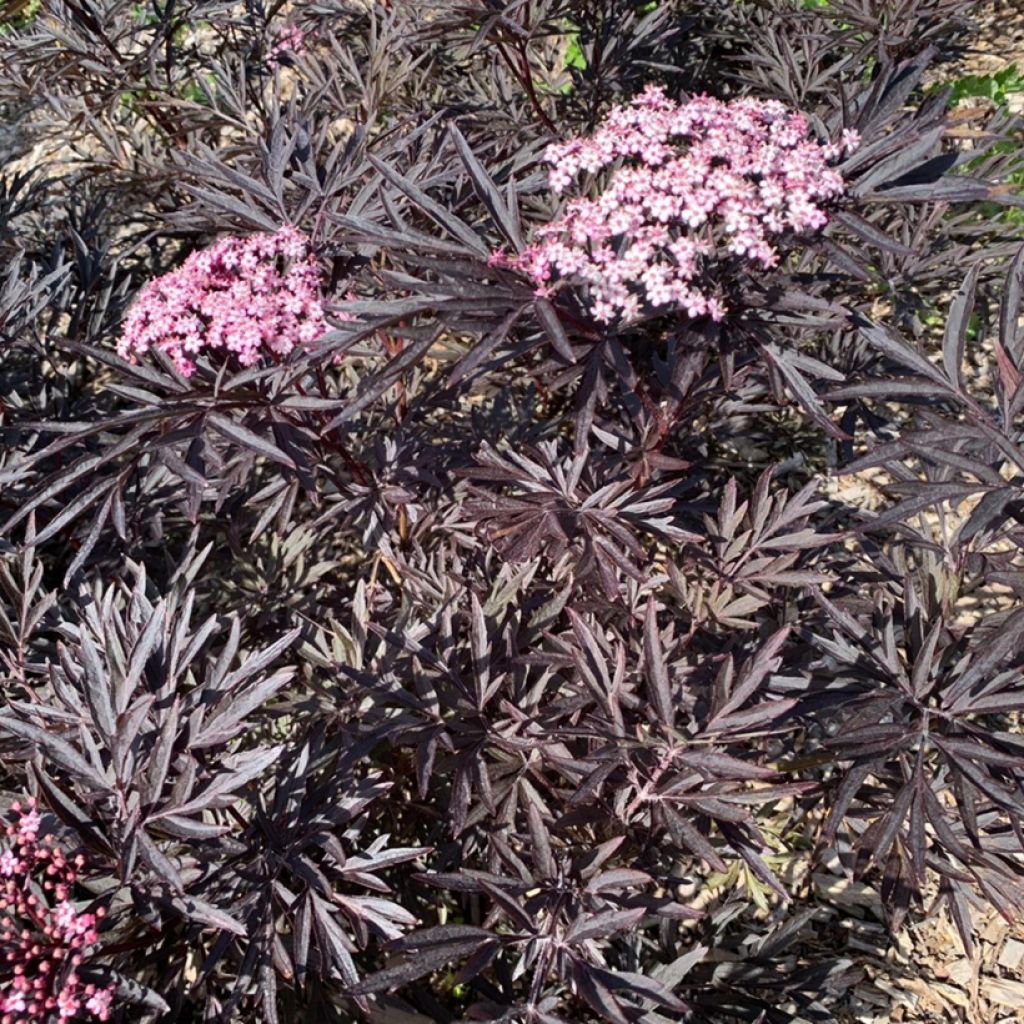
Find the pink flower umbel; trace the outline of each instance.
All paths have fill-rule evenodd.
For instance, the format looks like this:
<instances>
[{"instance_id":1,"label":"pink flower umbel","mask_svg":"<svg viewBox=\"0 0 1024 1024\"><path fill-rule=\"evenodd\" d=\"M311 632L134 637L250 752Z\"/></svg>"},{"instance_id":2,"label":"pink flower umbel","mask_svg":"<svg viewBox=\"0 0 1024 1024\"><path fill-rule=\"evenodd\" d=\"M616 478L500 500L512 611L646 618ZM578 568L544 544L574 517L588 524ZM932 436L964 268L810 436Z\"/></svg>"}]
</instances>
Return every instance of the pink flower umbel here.
<instances>
[{"instance_id":1,"label":"pink flower umbel","mask_svg":"<svg viewBox=\"0 0 1024 1024\"><path fill-rule=\"evenodd\" d=\"M86 984L78 974L79 966L98 941L97 925L103 914L102 908L93 913L82 912L71 902L74 885L84 861L80 856L70 860L58 846L37 837L41 819L32 800L27 809L16 803L11 807L16 819L5 828L9 846L0 856L0 1023L5 1024L38 1024L84 1016L106 1022L111 1015L114 987Z\"/></svg>"},{"instance_id":2,"label":"pink flower umbel","mask_svg":"<svg viewBox=\"0 0 1024 1024\"><path fill-rule=\"evenodd\" d=\"M845 132L840 143L825 145L810 138L807 118L773 101L742 99L725 102L702 95L678 105L653 85L628 105L614 108L593 136L551 145L546 152L551 189L560 194L570 189L581 172L595 174L615 165L598 197L573 196L559 217L538 231L533 244L515 257L496 257L492 264L518 267L536 283L538 294L548 294L557 279L588 285L592 315L601 322L634 320L646 309L683 311L689 316L722 320L728 309L708 270L729 255L768 269L779 262L778 240L787 233L805 234L822 230L828 219L824 204L845 191L843 177L829 164L859 143L855 132Z\"/></svg>"},{"instance_id":3,"label":"pink flower umbel","mask_svg":"<svg viewBox=\"0 0 1024 1024\"><path fill-rule=\"evenodd\" d=\"M269 62L275 65L281 63L281 58L285 56L293 57L300 56L305 52L309 33L298 24L288 24L278 29L268 55Z\"/></svg>"},{"instance_id":4,"label":"pink flower umbel","mask_svg":"<svg viewBox=\"0 0 1024 1024\"><path fill-rule=\"evenodd\" d=\"M127 314L118 346L120 356L134 361L155 347L168 353L181 375L190 376L197 368L193 358L201 351L234 353L243 367L255 366L263 357L279 358L318 339L327 329L322 298L320 274L306 237L290 225L274 233L224 238L205 250L191 255L180 268L148 283Z\"/></svg>"}]
</instances>

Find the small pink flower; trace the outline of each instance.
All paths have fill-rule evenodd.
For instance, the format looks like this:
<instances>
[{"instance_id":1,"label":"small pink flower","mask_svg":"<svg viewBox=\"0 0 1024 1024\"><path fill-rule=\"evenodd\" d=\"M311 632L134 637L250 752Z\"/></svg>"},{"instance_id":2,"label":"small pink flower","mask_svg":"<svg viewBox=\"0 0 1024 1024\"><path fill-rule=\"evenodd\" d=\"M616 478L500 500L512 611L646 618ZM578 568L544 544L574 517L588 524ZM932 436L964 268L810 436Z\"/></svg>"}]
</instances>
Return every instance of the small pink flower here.
<instances>
[{"instance_id":1,"label":"small pink flower","mask_svg":"<svg viewBox=\"0 0 1024 1024\"><path fill-rule=\"evenodd\" d=\"M26 1011L27 1006L24 993L20 991L15 991L3 999L0 1005L5 1013L22 1014Z\"/></svg>"},{"instance_id":2,"label":"small pink flower","mask_svg":"<svg viewBox=\"0 0 1024 1024\"><path fill-rule=\"evenodd\" d=\"M10 878L19 871L23 870L22 863L9 848L0 855L0 876Z\"/></svg>"},{"instance_id":3,"label":"small pink flower","mask_svg":"<svg viewBox=\"0 0 1024 1024\"><path fill-rule=\"evenodd\" d=\"M101 989L90 995L86 1001L85 1006L87 1010L101 1021L108 1020L112 1009L113 997L113 992L109 989Z\"/></svg>"}]
</instances>

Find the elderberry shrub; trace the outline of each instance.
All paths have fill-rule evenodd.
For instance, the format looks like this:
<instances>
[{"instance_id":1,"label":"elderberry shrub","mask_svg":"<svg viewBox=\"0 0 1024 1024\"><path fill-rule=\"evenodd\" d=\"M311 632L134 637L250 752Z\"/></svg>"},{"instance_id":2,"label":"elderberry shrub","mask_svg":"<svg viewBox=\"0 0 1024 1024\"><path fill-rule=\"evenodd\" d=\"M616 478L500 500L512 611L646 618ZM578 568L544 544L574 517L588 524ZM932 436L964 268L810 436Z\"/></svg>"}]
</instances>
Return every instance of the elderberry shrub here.
<instances>
[{"instance_id":1,"label":"elderberry shrub","mask_svg":"<svg viewBox=\"0 0 1024 1024\"><path fill-rule=\"evenodd\" d=\"M942 83L973 30L967 0L779 0L298 2L284 6L44 2L9 11L0 34L0 100L7 122L0 186L0 774L10 823L0 861L3 1020L219 1021L796 1021L850 1016L860 956L831 924L830 874L874 888L894 931L931 909L949 916L972 954L976 904L1012 917L1022 909L1022 466L1024 254L1014 233L1020 128L1005 108L962 110Z\"/></svg>"}]
</instances>

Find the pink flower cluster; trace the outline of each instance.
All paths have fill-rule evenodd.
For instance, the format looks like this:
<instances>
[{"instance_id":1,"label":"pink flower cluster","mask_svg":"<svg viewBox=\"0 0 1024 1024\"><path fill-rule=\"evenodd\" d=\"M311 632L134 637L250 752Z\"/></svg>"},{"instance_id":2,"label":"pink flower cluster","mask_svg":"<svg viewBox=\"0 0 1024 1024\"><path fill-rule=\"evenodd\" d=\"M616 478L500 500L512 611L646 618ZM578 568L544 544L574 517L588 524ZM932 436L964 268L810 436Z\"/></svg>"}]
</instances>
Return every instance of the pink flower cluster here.
<instances>
[{"instance_id":1,"label":"pink flower cluster","mask_svg":"<svg viewBox=\"0 0 1024 1024\"><path fill-rule=\"evenodd\" d=\"M166 351L181 374L189 377L197 368L193 357L202 350L234 352L243 367L254 366L265 353L278 358L318 339L327 329L321 289L321 277L306 237L290 225L277 231L245 237L226 237L205 250L192 254L180 268L148 283L126 316L117 350L121 356L134 361L154 347Z\"/></svg>"},{"instance_id":2,"label":"pink flower cluster","mask_svg":"<svg viewBox=\"0 0 1024 1024\"><path fill-rule=\"evenodd\" d=\"M79 856L69 860L60 848L39 837L40 817L34 800L26 808L13 803L15 821L6 828L9 845L0 856L0 1023L5 1024L41 1024L70 1018L85 1013L103 1022L110 1018L115 986L100 987L84 983L76 972L84 957L97 942L97 924L104 912L80 913L71 901L73 887L84 860Z\"/></svg>"},{"instance_id":3,"label":"pink flower cluster","mask_svg":"<svg viewBox=\"0 0 1024 1024\"><path fill-rule=\"evenodd\" d=\"M559 217L539 231L533 244L514 258L496 252L491 263L521 268L536 282L538 294L549 296L559 278L589 285L591 312L597 321L634 320L649 307L682 309L689 316L721 320L728 310L712 274L713 263L728 254L768 268L779 263L778 241L784 234L819 231L828 221L822 204L844 192L844 178L829 164L860 142L855 132L847 130L839 144L822 144L809 137L808 119L771 100L743 99L725 102L702 95L679 105L651 86L628 105L614 108L593 136L551 145L546 152L550 185L559 195L569 189L580 172L596 173L613 168L598 198L572 197Z\"/></svg>"},{"instance_id":4,"label":"pink flower cluster","mask_svg":"<svg viewBox=\"0 0 1024 1024\"><path fill-rule=\"evenodd\" d=\"M297 24L288 24L278 30L268 54L269 62L276 65L281 63L281 58L286 55L299 56L306 50L308 32Z\"/></svg>"}]
</instances>

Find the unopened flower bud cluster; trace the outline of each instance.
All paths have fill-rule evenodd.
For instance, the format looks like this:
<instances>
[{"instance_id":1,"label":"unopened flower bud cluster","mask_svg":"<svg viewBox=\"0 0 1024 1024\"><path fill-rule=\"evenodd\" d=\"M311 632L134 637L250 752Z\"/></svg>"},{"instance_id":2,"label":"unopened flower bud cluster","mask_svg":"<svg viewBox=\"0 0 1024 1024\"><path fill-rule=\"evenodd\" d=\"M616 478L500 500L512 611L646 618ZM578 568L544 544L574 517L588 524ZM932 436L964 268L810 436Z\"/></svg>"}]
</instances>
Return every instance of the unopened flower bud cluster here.
<instances>
[{"instance_id":1,"label":"unopened flower bud cluster","mask_svg":"<svg viewBox=\"0 0 1024 1024\"><path fill-rule=\"evenodd\" d=\"M88 1017L103 1021L109 1020L112 1009L114 987L85 983L79 975L79 967L98 941L97 925L104 911L82 912L72 902L74 884L84 863L82 856L70 858L58 846L39 837L40 816L33 800L25 807L16 802L12 807L15 820L6 827L7 846L0 855L0 1023L5 1024L48 1024L52 1021Z\"/></svg>"},{"instance_id":2,"label":"unopened flower bud cluster","mask_svg":"<svg viewBox=\"0 0 1024 1024\"><path fill-rule=\"evenodd\" d=\"M306 51L308 40L308 32L300 26L294 23L285 25L276 32L273 43L268 54L269 63L276 65L281 63L283 57L295 57L300 56Z\"/></svg>"},{"instance_id":3,"label":"unopened flower bud cluster","mask_svg":"<svg viewBox=\"0 0 1024 1024\"><path fill-rule=\"evenodd\" d=\"M538 232L534 243L514 258L496 253L493 263L521 268L535 281L539 295L550 295L559 279L589 285L590 309L596 321L633 320L649 310L681 309L689 316L721 320L728 310L712 269L729 255L766 269L779 264L778 242L784 235L819 231L828 221L825 205L844 191L844 179L831 164L859 143L856 133L847 130L839 143L823 144L810 137L808 119L777 102L747 98L726 102L702 95L678 104L654 86L628 104L613 109L594 135L551 145L546 152L551 187L559 195L571 189L581 172L596 174L612 167L606 186L595 199L580 194L570 199L561 215Z\"/></svg>"}]
</instances>

